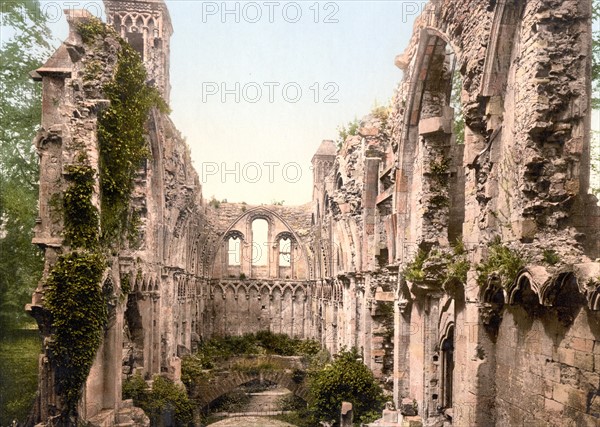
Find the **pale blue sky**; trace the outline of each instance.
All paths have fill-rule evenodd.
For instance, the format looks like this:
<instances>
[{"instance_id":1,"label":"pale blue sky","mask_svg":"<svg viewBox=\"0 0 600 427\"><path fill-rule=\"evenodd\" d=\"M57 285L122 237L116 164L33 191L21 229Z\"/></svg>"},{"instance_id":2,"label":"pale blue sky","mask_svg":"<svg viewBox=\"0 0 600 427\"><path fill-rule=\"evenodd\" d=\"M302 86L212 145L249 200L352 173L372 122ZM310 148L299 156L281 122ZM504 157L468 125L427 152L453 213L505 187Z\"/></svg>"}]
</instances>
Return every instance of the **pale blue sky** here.
<instances>
[{"instance_id":1,"label":"pale blue sky","mask_svg":"<svg viewBox=\"0 0 600 427\"><path fill-rule=\"evenodd\" d=\"M275 1L271 2L167 0L174 29L171 45L171 98L172 118L191 148L193 161L202 181L204 197L257 204L284 200L286 205L306 203L311 199L312 184L311 157L323 139L336 139L338 126L369 112L376 102L387 104L403 74L394 65L394 58L406 48L417 12L427 3L423 0L361 1ZM65 7L84 8L97 15L103 11L98 0L42 1L42 6L51 16L53 30L59 39L66 37L67 25L59 11ZM600 116L593 115L593 128L600 128ZM231 92L222 99L223 89Z\"/></svg>"},{"instance_id":2,"label":"pale blue sky","mask_svg":"<svg viewBox=\"0 0 600 427\"><path fill-rule=\"evenodd\" d=\"M239 23L234 13L222 15L224 2L180 1L167 0L174 30L171 42L171 96L172 118L190 145L194 163L203 183L205 197L252 203L267 203L284 200L286 205L310 202L312 189L311 157L323 139L337 139L337 126L369 112L376 102L387 103L402 75L393 60L407 45L416 11L424 5L425 1L375 1L225 2L229 11L239 10ZM60 39L65 38L67 26L63 16L51 27ZM92 1L71 1L68 7L98 10ZM47 11L52 12L68 2L44 2ZM233 91L223 101L221 94L223 87ZM237 82L239 102L235 100ZM224 168L230 172L222 176Z\"/></svg>"},{"instance_id":3,"label":"pale blue sky","mask_svg":"<svg viewBox=\"0 0 600 427\"><path fill-rule=\"evenodd\" d=\"M266 3L257 1L263 16L255 23L258 7L244 7L244 3L228 2L226 7L231 11L239 4L240 23L234 14L223 15L223 3L177 1L168 3L175 32L172 41L172 98L173 118L188 139L198 171L204 181L205 195L252 203L285 200L285 204L300 204L310 200L312 188L310 161L322 139L336 139L338 125L368 113L375 101L387 102L402 74L394 65L394 57L403 51L411 34L412 19L403 19L406 3L395 1L298 2L299 7L281 2L273 7L271 17ZM222 99L223 89L232 90L231 94ZM296 16L299 10L302 15L295 24ZM263 178L258 180L258 164ZM272 167L263 162L277 162ZM223 176L223 168L231 172Z\"/></svg>"}]
</instances>

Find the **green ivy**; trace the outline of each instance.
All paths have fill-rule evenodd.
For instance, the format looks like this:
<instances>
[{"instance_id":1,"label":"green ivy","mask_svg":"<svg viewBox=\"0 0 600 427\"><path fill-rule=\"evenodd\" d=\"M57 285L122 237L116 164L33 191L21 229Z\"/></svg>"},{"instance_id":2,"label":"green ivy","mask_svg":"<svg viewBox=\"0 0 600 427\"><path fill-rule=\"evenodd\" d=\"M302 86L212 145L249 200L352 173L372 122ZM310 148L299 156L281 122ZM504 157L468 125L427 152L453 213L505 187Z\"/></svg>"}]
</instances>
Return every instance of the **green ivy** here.
<instances>
[{"instance_id":1,"label":"green ivy","mask_svg":"<svg viewBox=\"0 0 600 427\"><path fill-rule=\"evenodd\" d=\"M557 264L561 261L560 257L556 251L552 249L545 249L543 252L543 258L544 262L552 266L556 265Z\"/></svg>"},{"instance_id":2,"label":"green ivy","mask_svg":"<svg viewBox=\"0 0 600 427\"><path fill-rule=\"evenodd\" d=\"M114 78L102 88L111 104L100 114L98 122L100 201L102 209L100 215L93 201L96 172L91 166L83 146L74 163L65 168L68 186L62 198L62 210L65 241L74 251L60 256L50 272L46 282L45 305L51 315L52 339L50 346L50 356L55 368L57 394L62 397L65 406L61 416L66 420L77 417L77 404L102 339L108 316L108 298L112 298L113 288L104 292L101 285L102 274L108 263L104 254L125 236L132 240L136 235L140 217L130 209L130 200L134 185L135 174L149 154L144 127L151 108L155 106L166 109L165 103L161 100L157 90L146 85L146 72L139 56L124 40L120 39L120 49ZM78 26L83 42L89 45L109 36L117 38L116 33L93 17ZM92 68L86 70L85 78L102 69L97 62L91 61ZM129 282L128 278L123 283L123 292L127 294Z\"/></svg>"},{"instance_id":3,"label":"green ivy","mask_svg":"<svg viewBox=\"0 0 600 427\"><path fill-rule=\"evenodd\" d=\"M447 267L444 280L444 284L455 282L466 284L468 271L470 270L471 264L467 258L468 254L463 242L459 239L454 243L452 250L452 255L448 257L449 261Z\"/></svg>"},{"instance_id":4,"label":"green ivy","mask_svg":"<svg viewBox=\"0 0 600 427\"><path fill-rule=\"evenodd\" d=\"M101 20L94 18L89 19L78 23L77 29L82 38L82 40L85 44L89 44L93 42L96 38L100 37L104 37L110 32L109 28L104 25Z\"/></svg>"},{"instance_id":5,"label":"green ivy","mask_svg":"<svg viewBox=\"0 0 600 427\"><path fill-rule=\"evenodd\" d=\"M65 168L67 181L71 183L63 195L64 229L65 241L73 247L78 247L90 250L98 249L98 211L92 202L95 179L95 171L87 164L86 160L80 164L69 165Z\"/></svg>"},{"instance_id":6,"label":"green ivy","mask_svg":"<svg viewBox=\"0 0 600 427\"><path fill-rule=\"evenodd\" d=\"M131 241L136 236L140 217L130 209L130 200L134 187L134 180L137 173L151 153L147 144L145 127L151 108L157 107L166 112L167 108L158 91L146 84L147 74L139 54L129 45L124 40L120 40L121 49L118 55L117 69L113 80L104 86L105 96L110 100L110 104L100 115L98 123L98 136L100 156L100 182L102 190L101 208L102 241L108 245L119 243L123 236L128 236Z\"/></svg>"},{"instance_id":7,"label":"green ivy","mask_svg":"<svg viewBox=\"0 0 600 427\"><path fill-rule=\"evenodd\" d=\"M52 358L56 365L56 381L57 393L63 397L67 408L66 416L75 415L77 404L97 351L100 346L107 320L107 309L104 295L99 285L105 266L105 259L99 252L75 251L60 257L48 277L45 296L46 308L51 312L52 322L53 342L50 349Z\"/></svg>"},{"instance_id":8,"label":"green ivy","mask_svg":"<svg viewBox=\"0 0 600 427\"><path fill-rule=\"evenodd\" d=\"M417 282L421 282L425 277L425 273L423 269L424 263L427 258L427 252L421 249L417 253L414 260L406 266L402 273L402 274L406 280L413 283Z\"/></svg>"}]
</instances>

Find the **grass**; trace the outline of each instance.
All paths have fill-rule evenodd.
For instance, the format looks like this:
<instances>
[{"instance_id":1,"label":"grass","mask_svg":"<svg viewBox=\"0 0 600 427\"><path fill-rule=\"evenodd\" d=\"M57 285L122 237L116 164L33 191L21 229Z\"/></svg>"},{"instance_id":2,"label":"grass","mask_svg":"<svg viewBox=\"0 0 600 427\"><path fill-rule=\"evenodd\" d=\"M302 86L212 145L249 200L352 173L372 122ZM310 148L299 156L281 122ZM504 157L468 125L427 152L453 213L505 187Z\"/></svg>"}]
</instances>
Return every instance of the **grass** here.
<instances>
[{"instance_id":1,"label":"grass","mask_svg":"<svg viewBox=\"0 0 600 427\"><path fill-rule=\"evenodd\" d=\"M16 419L20 424L25 422L33 404L37 388L38 366L38 359L41 348L41 343L37 329L22 329L8 332L0 337L0 425L9 425Z\"/></svg>"}]
</instances>

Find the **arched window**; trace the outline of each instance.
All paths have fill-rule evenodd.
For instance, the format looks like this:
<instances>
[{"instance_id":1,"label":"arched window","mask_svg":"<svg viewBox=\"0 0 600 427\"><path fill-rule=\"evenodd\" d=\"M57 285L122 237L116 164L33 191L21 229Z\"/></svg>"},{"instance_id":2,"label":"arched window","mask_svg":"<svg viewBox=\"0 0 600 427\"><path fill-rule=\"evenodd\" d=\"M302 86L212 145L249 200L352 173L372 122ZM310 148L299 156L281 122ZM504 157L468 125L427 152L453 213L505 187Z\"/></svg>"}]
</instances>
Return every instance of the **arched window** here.
<instances>
[{"instance_id":1,"label":"arched window","mask_svg":"<svg viewBox=\"0 0 600 427\"><path fill-rule=\"evenodd\" d=\"M238 235L228 238L228 265L232 266L236 266L240 265L241 261L241 239Z\"/></svg>"},{"instance_id":2,"label":"arched window","mask_svg":"<svg viewBox=\"0 0 600 427\"><path fill-rule=\"evenodd\" d=\"M454 349L454 326L450 326L445 337L441 342L442 360L442 408L452 408L452 398L454 361L454 357L453 353Z\"/></svg>"},{"instance_id":3,"label":"arched window","mask_svg":"<svg viewBox=\"0 0 600 427\"><path fill-rule=\"evenodd\" d=\"M252 221L252 265L257 266L266 266L268 262L268 223L265 219L259 218Z\"/></svg>"},{"instance_id":4,"label":"arched window","mask_svg":"<svg viewBox=\"0 0 600 427\"><path fill-rule=\"evenodd\" d=\"M343 181L342 176L339 172L337 175L336 182L336 188L337 190L341 190L343 186Z\"/></svg>"},{"instance_id":5,"label":"arched window","mask_svg":"<svg viewBox=\"0 0 600 427\"><path fill-rule=\"evenodd\" d=\"M291 267L291 237L286 236L279 239L279 267Z\"/></svg>"}]
</instances>

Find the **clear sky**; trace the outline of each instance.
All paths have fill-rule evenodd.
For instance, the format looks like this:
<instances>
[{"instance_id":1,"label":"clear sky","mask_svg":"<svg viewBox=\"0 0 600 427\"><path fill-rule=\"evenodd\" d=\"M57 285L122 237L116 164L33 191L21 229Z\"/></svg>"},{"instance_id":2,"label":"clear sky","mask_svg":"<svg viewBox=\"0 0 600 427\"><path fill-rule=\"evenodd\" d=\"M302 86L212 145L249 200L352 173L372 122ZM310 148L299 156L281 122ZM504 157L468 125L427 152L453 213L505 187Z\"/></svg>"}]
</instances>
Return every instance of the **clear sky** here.
<instances>
[{"instance_id":1,"label":"clear sky","mask_svg":"<svg viewBox=\"0 0 600 427\"><path fill-rule=\"evenodd\" d=\"M204 197L255 204L282 201L289 205L305 203L311 199L312 183L311 158L323 139L337 139L337 127L369 112L376 103L387 104L403 74L394 65L394 58L406 48L415 18L427 1L421 0L360 1L215 1L167 0L174 29L171 45L171 98L172 118L190 145L193 160L203 185ZM96 0L53 1L41 0L42 7L50 16L54 33L61 40L67 35L67 25L61 11L64 7L83 8L104 19L102 3ZM600 116L596 113L592 119L592 128L600 130ZM600 176L593 176L592 181L600 181Z\"/></svg>"},{"instance_id":2,"label":"clear sky","mask_svg":"<svg viewBox=\"0 0 600 427\"><path fill-rule=\"evenodd\" d=\"M336 139L338 126L368 113L376 103L387 104L403 74L394 65L395 56L402 53L412 32L412 25L418 11L427 2L399 1L268 1L260 2L167 0L174 30L171 42L171 98L172 118L190 145L194 164L202 180L204 197L257 204L283 200L288 205L310 202L312 189L311 158L323 139ZM97 15L97 2L85 1L56 2L42 1L50 15L60 7L84 8ZM68 31L64 17L56 16L52 28L58 38L63 39Z\"/></svg>"}]
</instances>

